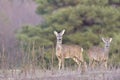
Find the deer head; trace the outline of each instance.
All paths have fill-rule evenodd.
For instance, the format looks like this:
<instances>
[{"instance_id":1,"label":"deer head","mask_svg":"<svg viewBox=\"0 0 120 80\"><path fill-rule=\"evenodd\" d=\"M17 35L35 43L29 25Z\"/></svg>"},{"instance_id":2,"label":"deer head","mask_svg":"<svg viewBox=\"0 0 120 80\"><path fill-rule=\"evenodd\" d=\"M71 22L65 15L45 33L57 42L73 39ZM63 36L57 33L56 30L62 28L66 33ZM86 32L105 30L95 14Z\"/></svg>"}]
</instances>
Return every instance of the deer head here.
<instances>
[{"instance_id":1,"label":"deer head","mask_svg":"<svg viewBox=\"0 0 120 80\"><path fill-rule=\"evenodd\" d=\"M103 47L108 48L110 47L110 44L112 40L112 38L103 38L102 36L102 40L105 44L106 45Z\"/></svg>"},{"instance_id":2,"label":"deer head","mask_svg":"<svg viewBox=\"0 0 120 80\"><path fill-rule=\"evenodd\" d=\"M65 29L63 30L59 33L56 31L54 31L54 33L56 36L57 40L57 44L62 44L62 38L65 31Z\"/></svg>"}]
</instances>

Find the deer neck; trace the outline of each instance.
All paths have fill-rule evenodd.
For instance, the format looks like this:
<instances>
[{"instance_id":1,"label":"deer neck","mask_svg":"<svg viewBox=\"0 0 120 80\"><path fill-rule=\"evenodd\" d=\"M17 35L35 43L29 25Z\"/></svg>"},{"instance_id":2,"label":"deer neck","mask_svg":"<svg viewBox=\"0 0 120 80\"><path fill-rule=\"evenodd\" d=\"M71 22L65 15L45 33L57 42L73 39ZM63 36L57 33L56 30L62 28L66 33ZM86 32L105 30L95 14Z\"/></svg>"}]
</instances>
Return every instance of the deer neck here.
<instances>
[{"instance_id":1,"label":"deer neck","mask_svg":"<svg viewBox=\"0 0 120 80\"><path fill-rule=\"evenodd\" d=\"M107 54L109 53L109 47L104 46L104 53Z\"/></svg>"},{"instance_id":2,"label":"deer neck","mask_svg":"<svg viewBox=\"0 0 120 80\"><path fill-rule=\"evenodd\" d=\"M62 43L57 43L56 47L56 51L61 51L62 47Z\"/></svg>"}]
</instances>

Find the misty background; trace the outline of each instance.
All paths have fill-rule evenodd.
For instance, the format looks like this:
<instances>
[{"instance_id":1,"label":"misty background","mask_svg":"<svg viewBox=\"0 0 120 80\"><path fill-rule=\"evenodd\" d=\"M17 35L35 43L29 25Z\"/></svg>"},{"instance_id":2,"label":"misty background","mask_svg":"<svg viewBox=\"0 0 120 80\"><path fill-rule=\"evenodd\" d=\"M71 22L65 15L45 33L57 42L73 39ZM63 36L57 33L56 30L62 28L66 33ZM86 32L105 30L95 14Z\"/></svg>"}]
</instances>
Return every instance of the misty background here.
<instances>
[{"instance_id":1,"label":"misty background","mask_svg":"<svg viewBox=\"0 0 120 80\"><path fill-rule=\"evenodd\" d=\"M40 24L41 20L41 17L39 16L35 13L37 5L35 2L36 1L30 0L0 0L0 44L1 50L4 46L5 51L9 54L7 54L9 58L9 59L13 59L15 56L16 52L15 50L17 49L15 49L17 46L17 39L15 37L16 31L22 27L23 26L28 24L31 25L35 25Z\"/></svg>"}]
</instances>

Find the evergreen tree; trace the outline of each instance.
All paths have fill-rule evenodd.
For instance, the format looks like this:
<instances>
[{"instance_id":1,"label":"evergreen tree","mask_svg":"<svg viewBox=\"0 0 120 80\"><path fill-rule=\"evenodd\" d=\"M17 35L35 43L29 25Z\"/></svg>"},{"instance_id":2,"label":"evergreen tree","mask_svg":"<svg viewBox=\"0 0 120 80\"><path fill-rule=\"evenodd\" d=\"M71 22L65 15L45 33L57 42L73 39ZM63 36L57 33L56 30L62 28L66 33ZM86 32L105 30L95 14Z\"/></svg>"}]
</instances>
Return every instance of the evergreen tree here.
<instances>
[{"instance_id":1,"label":"evergreen tree","mask_svg":"<svg viewBox=\"0 0 120 80\"><path fill-rule=\"evenodd\" d=\"M120 3L120 1L118 0L36 0L36 2L39 6L37 8L36 13L41 14L39 15L43 16L44 22L41 24L33 27L28 25L22 28L19 32L17 36L19 40L25 41L26 43L29 41L35 41L36 43L36 47L40 46L51 47L56 41L55 37L53 33L54 30L61 31L62 29L66 29L66 32L63 38L63 43L66 44L74 44L82 46L83 48L87 50L90 47L96 45L102 45L101 37L112 37L113 39L113 43L112 41L110 55L114 55L116 52L116 54L120 52L120 45L118 45L120 42L120 31L119 33L120 27L120 8L118 4Z\"/></svg>"}]
</instances>

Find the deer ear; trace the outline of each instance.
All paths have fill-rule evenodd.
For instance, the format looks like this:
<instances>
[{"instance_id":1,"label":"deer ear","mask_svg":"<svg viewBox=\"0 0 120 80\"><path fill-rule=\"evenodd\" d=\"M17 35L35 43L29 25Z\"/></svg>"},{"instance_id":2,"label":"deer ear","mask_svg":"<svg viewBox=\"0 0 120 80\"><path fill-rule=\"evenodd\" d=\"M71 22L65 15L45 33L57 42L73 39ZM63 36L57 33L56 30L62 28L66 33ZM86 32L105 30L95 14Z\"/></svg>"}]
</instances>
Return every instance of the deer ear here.
<instances>
[{"instance_id":1,"label":"deer ear","mask_svg":"<svg viewBox=\"0 0 120 80\"><path fill-rule=\"evenodd\" d=\"M61 31L60 34L63 35L65 31L65 29Z\"/></svg>"},{"instance_id":2,"label":"deer ear","mask_svg":"<svg viewBox=\"0 0 120 80\"><path fill-rule=\"evenodd\" d=\"M102 41L105 43L106 42L105 38L102 37Z\"/></svg>"},{"instance_id":3,"label":"deer ear","mask_svg":"<svg viewBox=\"0 0 120 80\"><path fill-rule=\"evenodd\" d=\"M54 33L57 37L58 33L58 32L54 31Z\"/></svg>"},{"instance_id":4,"label":"deer ear","mask_svg":"<svg viewBox=\"0 0 120 80\"><path fill-rule=\"evenodd\" d=\"M110 41L111 43L112 39L111 37L109 41Z\"/></svg>"}]
</instances>

